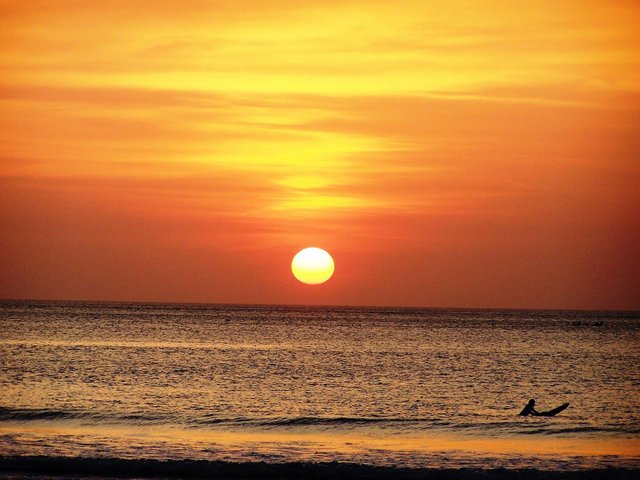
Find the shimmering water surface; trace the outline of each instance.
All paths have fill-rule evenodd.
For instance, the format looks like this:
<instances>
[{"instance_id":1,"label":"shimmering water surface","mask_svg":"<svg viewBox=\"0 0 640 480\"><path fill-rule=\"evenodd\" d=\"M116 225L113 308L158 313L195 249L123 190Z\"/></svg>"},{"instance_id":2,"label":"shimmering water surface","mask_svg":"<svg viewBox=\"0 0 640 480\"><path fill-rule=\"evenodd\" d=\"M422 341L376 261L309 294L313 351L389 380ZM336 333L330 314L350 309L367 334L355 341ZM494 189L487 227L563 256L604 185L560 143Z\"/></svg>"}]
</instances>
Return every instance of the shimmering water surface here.
<instances>
[{"instance_id":1,"label":"shimmering water surface","mask_svg":"<svg viewBox=\"0 0 640 480\"><path fill-rule=\"evenodd\" d=\"M358 308L82 303L5 302L0 303L0 455L29 455L105 456L121 458L202 459L285 461L348 461L378 465L573 468L608 466L640 467L640 370L640 317L638 313L604 312L372 309ZM528 399L536 397L540 410L571 402L569 409L553 419L516 416Z\"/></svg>"}]
</instances>

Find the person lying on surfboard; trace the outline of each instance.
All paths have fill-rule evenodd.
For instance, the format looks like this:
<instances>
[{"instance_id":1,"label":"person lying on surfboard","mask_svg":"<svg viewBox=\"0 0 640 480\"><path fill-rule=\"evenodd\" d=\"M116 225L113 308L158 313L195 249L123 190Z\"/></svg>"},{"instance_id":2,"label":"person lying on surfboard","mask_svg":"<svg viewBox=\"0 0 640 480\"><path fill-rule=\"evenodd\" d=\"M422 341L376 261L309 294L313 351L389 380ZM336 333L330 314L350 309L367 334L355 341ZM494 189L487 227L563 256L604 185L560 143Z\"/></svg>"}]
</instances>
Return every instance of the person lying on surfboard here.
<instances>
[{"instance_id":1,"label":"person lying on surfboard","mask_svg":"<svg viewBox=\"0 0 640 480\"><path fill-rule=\"evenodd\" d=\"M523 409L519 414L521 416L526 416L530 415L535 416L554 416L564 410L569 406L568 402L563 404L556 408L548 411L543 412L539 412L535 410L535 399L530 399Z\"/></svg>"}]
</instances>

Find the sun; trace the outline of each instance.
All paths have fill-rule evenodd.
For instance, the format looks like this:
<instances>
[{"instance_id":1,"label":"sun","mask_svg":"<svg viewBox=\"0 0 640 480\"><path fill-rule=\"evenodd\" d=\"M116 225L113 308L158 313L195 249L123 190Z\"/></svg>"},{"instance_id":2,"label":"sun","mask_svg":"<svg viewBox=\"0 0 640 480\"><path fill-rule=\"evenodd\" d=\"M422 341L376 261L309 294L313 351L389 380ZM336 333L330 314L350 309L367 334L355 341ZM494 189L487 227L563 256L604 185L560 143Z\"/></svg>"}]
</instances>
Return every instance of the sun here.
<instances>
[{"instance_id":1,"label":"sun","mask_svg":"<svg viewBox=\"0 0 640 480\"><path fill-rule=\"evenodd\" d=\"M330 254L321 248L314 247L310 247L299 251L292 260L291 267L293 274L300 282L311 285L316 285L324 283L332 277L335 269L335 265L333 259Z\"/></svg>"}]
</instances>

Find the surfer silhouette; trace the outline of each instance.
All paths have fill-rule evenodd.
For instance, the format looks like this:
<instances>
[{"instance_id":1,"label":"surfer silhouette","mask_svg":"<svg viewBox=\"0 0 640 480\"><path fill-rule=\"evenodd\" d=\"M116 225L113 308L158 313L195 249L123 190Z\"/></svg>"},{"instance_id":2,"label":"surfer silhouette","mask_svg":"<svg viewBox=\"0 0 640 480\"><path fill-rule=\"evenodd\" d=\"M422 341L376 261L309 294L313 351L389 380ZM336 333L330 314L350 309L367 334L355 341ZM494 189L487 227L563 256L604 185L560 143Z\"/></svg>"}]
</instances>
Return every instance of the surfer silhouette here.
<instances>
[{"instance_id":1,"label":"surfer silhouette","mask_svg":"<svg viewBox=\"0 0 640 480\"><path fill-rule=\"evenodd\" d=\"M534 408L535 404L535 399L530 399L523 409L519 414L520 416L524 416L533 415L535 416L539 414L538 413Z\"/></svg>"},{"instance_id":2,"label":"surfer silhouette","mask_svg":"<svg viewBox=\"0 0 640 480\"><path fill-rule=\"evenodd\" d=\"M529 416L527 415L536 416L554 416L566 409L569 405L568 402L561 405L551 410L542 412L538 412L535 408L535 399L530 399L523 409L519 414L519 416Z\"/></svg>"}]
</instances>

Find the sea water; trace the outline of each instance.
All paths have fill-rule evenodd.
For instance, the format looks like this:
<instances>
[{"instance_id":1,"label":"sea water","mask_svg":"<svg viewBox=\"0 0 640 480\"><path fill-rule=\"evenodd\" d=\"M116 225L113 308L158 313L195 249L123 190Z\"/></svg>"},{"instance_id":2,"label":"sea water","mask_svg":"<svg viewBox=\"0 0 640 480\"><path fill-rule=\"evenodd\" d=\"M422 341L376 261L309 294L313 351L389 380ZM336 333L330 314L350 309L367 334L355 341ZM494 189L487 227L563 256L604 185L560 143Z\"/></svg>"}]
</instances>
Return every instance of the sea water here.
<instances>
[{"instance_id":1,"label":"sea water","mask_svg":"<svg viewBox=\"0 0 640 480\"><path fill-rule=\"evenodd\" d=\"M0 305L0 455L34 455L49 456L285 462L349 462L382 466L573 469L603 467L640 467L640 313L600 312L369 308L4 301ZM570 401L570 407L555 418L517 416L530 397L536 399L539 411Z\"/></svg>"}]
</instances>

